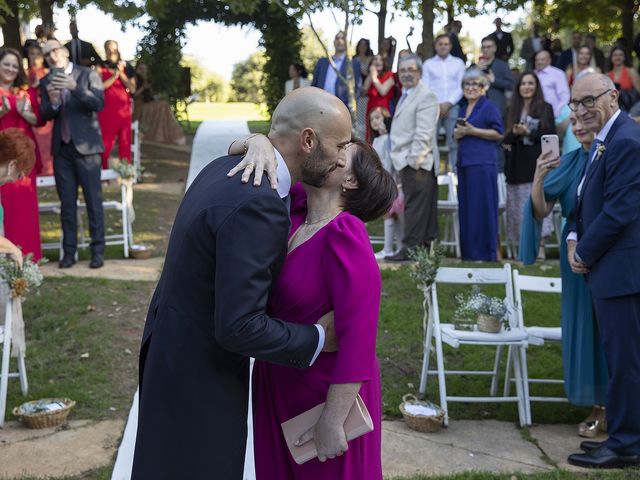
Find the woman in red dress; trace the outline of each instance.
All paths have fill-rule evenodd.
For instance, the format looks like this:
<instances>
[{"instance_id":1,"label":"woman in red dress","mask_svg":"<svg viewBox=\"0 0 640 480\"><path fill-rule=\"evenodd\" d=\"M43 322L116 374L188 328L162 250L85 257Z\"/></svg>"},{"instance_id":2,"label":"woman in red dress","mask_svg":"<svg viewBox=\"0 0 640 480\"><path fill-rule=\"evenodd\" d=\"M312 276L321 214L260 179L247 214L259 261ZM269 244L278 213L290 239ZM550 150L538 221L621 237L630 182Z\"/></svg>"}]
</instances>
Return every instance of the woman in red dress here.
<instances>
[{"instance_id":1,"label":"woman in red dress","mask_svg":"<svg viewBox=\"0 0 640 480\"><path fill-rule=\"evenodd\" d=\"M22 57L18 51L10 48L1 48L0 53L0 130L14 127L24 131L27 136L33 140L36 157L36 165L29 174L13 183L0 186L0 197L4 213L4 236L21 248L24 254L32 253L35 261L42 257L39 220L38 202L36 184L36 176L41 170L41 163L31 126L38 124L38 116L37 95L35 89L28 89L26 75L22 65Z\"/></svg>"},{"instance_id":2,"label":"woman in red dress","mask_svg":"<svg viewBox=\"0 0 640 480\"><path fill-rule=\"evenodd\" d=\"M39 175L49 176L53 176L53 158L51 150L52 135L53 129L53 121L47 121L43 126L37 125L32 127L42 164L42 170ZM48 69L45 67L44 58L41 47L37 45L28 48L28 59L29 66L27 72L29 87L37 92L40 80L48 73Z\"/></svg>"},{"instance_id":3,"label":"woman in red dress","mask_svg":"<svg viewBox=\"0 0 640 480\"><path fill-rule=\"evenodd\" d=\"M108 161L116 136L119 144L118 151L120 160L131 163L131 128L132 116L130 95L134 94L136 88L135 71L131 65L121 59L117 42L109 39L105 44L106 60L100 70L104 88L104 109L98 113L98 118L103 137L104 149L102 156L102 168L108 168Z\"/></svg>"},{"instance_id":4,"label":"woman in red dress","mask_svg":"<svg viewBox=\"0 0 640 480\"><path fill-rule=\"evenodd\" d=\"M385 70L385 63L383 59L380 55L375 55L371 61L370 70L370 74L363 84L361 91L370 98L367 105L366 126L366 138L369 143L372 141L372 133L370 123L369 115L372 110L378 107L382 107L391 113L391 103L395 94L395 80L393 72Z\"/></svg>"}]
</instances>

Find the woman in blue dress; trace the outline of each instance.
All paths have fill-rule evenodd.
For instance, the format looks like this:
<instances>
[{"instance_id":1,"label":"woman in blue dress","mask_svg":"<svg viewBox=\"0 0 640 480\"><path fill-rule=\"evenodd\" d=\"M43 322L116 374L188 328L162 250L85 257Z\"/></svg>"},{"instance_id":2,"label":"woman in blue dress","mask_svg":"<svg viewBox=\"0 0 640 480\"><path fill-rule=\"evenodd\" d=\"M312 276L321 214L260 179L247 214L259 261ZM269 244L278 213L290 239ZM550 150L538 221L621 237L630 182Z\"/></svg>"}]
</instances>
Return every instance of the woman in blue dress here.
<instances>
[{"instance_id":1,"label":"woman in blue dress","mask_svg":"<svg viewBox=\"0 0 640 480\"><path fill-rule=\"evenodd\" d=\"M586 131L572 114L571 121L575 135L582 147L566 153L558 160L541 154L537 161L531 196L524 209L520 241L520 259L525 265L534 263L538 250L543 220L551 211L556 201L560 201L563 216L566 220L562 235L560 260L562 283L562 296L561 315L564 386L567 397L572 404L593 407L592 413L578 426L578 435L591 438L606 430L604 405L608 377L605 359L599 337L591 296L583 275L574 274L568 264L566 239L568 232L567 227L573 217L577 198L576 192L589 157L589 152L594 136Z\"/></svg>"},{"instance_id":2,"label":"woman in blue dress","mask_svg":"<svg viewBox=\"0 0 640 480\"><path fill-rule=\"evenodd\" d=\"M502 138L503 124L499 109L485 96L489 83L484 74L478 68L470 68L462 78L463 96L459 117L453 136L458 142L458 157L457 161L459 216L461 256L464 260L497 261L498 215L498 190L497 183L499 142Z\"/></svg>"}]
</instances>

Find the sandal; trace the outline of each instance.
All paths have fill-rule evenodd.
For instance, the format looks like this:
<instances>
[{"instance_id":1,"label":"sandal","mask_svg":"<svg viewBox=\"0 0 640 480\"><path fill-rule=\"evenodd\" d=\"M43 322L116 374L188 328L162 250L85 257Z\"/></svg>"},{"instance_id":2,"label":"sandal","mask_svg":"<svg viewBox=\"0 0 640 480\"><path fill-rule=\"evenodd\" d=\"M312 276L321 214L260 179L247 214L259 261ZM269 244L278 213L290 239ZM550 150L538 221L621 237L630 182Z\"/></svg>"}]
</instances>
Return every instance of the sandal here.
<instances>
[{"instance_id":1,"label":"sandal","mask_svg":"<svg viewBox=\"0 0 640 480\"><path fill-rule=\"evenodd\" d=\"M607 433L607 425L605 413L605 408L600 406L594 406L594 409L587 419L586 419L578 425L578 436L586 438L596 438L600 432Z\"/></svg>"}]
</instances>

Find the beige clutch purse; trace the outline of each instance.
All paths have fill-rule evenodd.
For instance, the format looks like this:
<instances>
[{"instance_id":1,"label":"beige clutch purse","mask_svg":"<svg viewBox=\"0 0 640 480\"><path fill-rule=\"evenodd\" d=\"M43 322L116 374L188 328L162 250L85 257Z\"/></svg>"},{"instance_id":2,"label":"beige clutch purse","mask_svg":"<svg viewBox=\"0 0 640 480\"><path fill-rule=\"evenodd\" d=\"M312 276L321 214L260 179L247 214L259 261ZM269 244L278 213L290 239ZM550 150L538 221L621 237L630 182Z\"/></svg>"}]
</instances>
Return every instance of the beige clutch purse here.
<instances>
[{"instance_id":1,"label":"beige clutch purse","mask_svg":"<svg viewBox=\"0 0 640 480\"><path fill-rule=\"evenodd\" d=\"M302 464L312 459L317 457L316 443L312 440L301 446L295 446L296 440L306 431L315 425L318 421L326 403L322 403L281 424L285 439L292 456L297 464ZM344 426L346 434L347 441L350 441L374 430L372 419L360 395L358 395L346 418Z\"/></svg>"}]
</instances>

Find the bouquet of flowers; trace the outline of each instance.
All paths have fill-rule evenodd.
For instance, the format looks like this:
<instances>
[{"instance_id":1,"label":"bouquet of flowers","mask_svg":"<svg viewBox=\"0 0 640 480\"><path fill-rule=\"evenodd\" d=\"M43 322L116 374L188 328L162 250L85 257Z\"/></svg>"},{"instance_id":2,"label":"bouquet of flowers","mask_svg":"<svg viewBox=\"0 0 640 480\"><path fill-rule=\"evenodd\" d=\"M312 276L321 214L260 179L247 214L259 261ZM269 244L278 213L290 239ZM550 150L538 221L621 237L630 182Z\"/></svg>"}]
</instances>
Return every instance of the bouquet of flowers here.
<instances>
[{"instance_id":1,"label":"bouquet of flowers","mask_svg":"<svg viewBox=\"0 0 640 480\"><path fill-rule=\"evenodd\" d=\"M113 159L110 163L110 167L120 175L123 180L135 179L137 178L137 174L135 166L131 163L123 162L118 159Z\"/></svg>"},{"instance_id":2,"label":"bouquet of flowers","mask_svg":"<svg viewBox=\"0 0 640 480\"><path fill-rule=\"evenodd\" d=\"M478 287L474 286L472 291L469 295L457 294L455 297L458 306L454 314L454 324L463 328L467 328L471 321L477 321L480 326L480 330L485 331L499 331L501 325L507 330L511 330L508 319L508 308L505 300L494 297L490 297L482 293ZM481 324L487 317L495 322L496 327L489 330L485 330Z\"/></svg>"},{"instance_id":3,"label":"bouquet of flowers","mask_svg":"<svg viewBox=\"0 0 640 480\"><path fill-rule=\"evenodd\" d=\"M38 264L32 261L33 254L29 254L23 258L22 268L14 261L6 256L0 255L0 278L6 282L10 290L12 298L23 297L33 289L37 288L42 284L43 276L39 268Z\"/></svg>"},{"instance_id":4,"label":"bouquet of flowers","mask_svg":"<svg viewBox=\"0 0 640 480\"><path fill-rule=\"evenodd\" d=\"M433 242L430 249L423 246L419 246L412 248L409 252L409 258L417 263L409 273L412 279L415 281L419 288L429 288L434 282L439 268L444 255L444 248L436 242Z\"/></svg>"}]
</instances>

